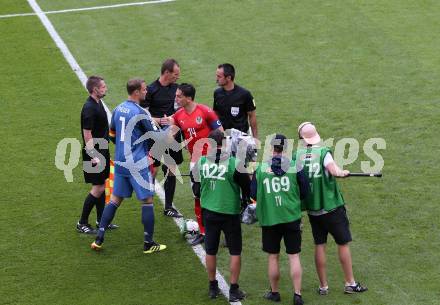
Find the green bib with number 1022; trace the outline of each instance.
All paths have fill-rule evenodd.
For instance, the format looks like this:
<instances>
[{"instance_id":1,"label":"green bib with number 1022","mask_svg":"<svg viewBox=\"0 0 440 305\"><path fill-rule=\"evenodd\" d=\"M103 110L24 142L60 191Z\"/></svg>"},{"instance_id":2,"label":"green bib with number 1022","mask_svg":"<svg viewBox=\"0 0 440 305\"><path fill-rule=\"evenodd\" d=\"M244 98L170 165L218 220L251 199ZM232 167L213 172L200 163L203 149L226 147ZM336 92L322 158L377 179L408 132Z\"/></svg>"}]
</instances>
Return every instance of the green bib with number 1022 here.
<instances>
[{"instance_id":1,"label":"green bib with number 1022","mask_svg":"<svg viewBox=\"0 0 440 305\"><path fill-rule=\"evenodd\" d=\"M200 177L201 189L201 207L211 211L226 214L239 214L241 205L240 196L240 188L233 178L235 170L236 159L233 156L225 160L220 160L217 164L203 155L198 162L198 168Z\"/></svg>"},{"instance_id":2,"label":"green bib with number 1022","mask_svg":"<svg viewBox=\"0 0 440 305\"><path fill-rule=\"evenodd\" d=\"M275 175L272 170L270 164L266 163L260 164L255 173L257 182L257 206L256 210L257 214L257 218L261 226L270 226L278 224L291 222L301 218L301 209L299 189L294 162L290 162L290 168L287 172L280 176Z\"/></svg>"}]
</instances>

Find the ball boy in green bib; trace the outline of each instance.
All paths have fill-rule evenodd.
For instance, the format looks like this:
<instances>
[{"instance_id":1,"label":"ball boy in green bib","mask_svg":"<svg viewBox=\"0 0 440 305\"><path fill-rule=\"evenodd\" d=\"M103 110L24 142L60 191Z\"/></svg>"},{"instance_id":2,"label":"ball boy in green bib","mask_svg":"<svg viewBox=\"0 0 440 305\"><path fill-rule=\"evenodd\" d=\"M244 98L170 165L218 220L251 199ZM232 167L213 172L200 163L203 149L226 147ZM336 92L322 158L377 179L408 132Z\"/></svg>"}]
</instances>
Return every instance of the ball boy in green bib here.
<instances>
[{"instance_id":1,"label":"ball boy in green bib","mask_svg":"<svg viewBox=\"0 0 440 305\"><path fill-rule=\"evenodd\" d=\"M248 173L237 170L244 167L238 166L239 161L228 152L222 149L224 135L222 131L216 129L209 134L210 143L207 156L202 156L192 170L193 188L194 194L200 198L201 202L203 223L205 227L205 236L206 264L209 282L209 289L208 293L210 298L216 298L220 292L216 278L216 256L219 244L221 231L224 232L230 255L230 281L229 302L239 301L246 296L239 288L238 282L241 266L242 237L240 217L242 198L247 202L249 198L250 179Z\"/></svg>"},{"instance_id":2,"label":"ball boy in green bib","mask_svg":"<svg viewBox=\"0 0 440 305\"><path fill-rule=\"evenodd\" d=\"M256 212L258 221L262 229L262 248L268 255L268 275L270 283L270 291L265 294L264 298L277 302L281 300L279 289L279 280L280 276L279 263L280 243L283 238L289 260L291 277L294 291L293 298L294 305L302 305L301 289L302 271L299 254L301 250L301 200L307 195L309 186L307 178L303 171L298 172L294 161L287 157L282 152L287 150L287 140L284 135L278 134L271 140L272 156L270 160L261 163L257 168L251 183L251 197L257 200Z\"/></svg>"}]
</instances>

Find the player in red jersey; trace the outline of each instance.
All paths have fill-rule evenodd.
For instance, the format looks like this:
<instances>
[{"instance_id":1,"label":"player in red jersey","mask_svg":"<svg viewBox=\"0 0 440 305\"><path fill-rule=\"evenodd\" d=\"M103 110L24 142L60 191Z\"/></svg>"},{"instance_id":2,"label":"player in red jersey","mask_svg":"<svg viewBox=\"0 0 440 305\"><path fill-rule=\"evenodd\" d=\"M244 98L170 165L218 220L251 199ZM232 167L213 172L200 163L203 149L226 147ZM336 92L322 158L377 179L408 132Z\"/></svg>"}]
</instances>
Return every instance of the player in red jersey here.
<instances>
[{"instance_id":1,"label":"player in red jersey","mask_svg":"<svg viewBox=\"0 0 440 305\"><path fill-rule=\"evenodd\" d=\"M190 168L197 162L199 157L207 154L207 145L203 145L202 142L197 143L199 140L207 138L210 132L215 129L224 130L217 116L213 110L207 106L195 102L194 100L196 89L190 84L182 83L178 88L176 92L176 102L181 107L173 116L162 118L161 125L165 124L176 125L182 130L185 140L188 141L187 148L191 156ZM205 231L202 222L200 199L195 196L195 213L200 230L199 234L192 243L193 246L204 242L204 235Z\"/></svg>"}]
</instances>

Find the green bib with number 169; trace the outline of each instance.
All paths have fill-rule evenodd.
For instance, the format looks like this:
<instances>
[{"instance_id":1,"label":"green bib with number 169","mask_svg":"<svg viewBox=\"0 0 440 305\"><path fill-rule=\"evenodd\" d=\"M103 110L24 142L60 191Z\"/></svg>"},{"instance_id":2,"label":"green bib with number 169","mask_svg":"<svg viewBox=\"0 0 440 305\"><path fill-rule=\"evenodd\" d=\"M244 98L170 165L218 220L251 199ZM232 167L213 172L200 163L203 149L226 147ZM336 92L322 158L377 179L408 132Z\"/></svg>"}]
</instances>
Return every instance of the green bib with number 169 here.
<instances>
[{"instance_id":1,"label":"green bib with number 169","mask_svg":"<svg viewBox=\"0 0 440 305\"><path fill-rule=\"evenodd\" d=\"M295 163L292 161L290 165L291 170L280 176L275 175L268 163L263 163L256 169L257 191L257 218L261 226L270 226L278 224L291 222L301 218L301 211L299 190L295 168Z\"/></svg>"}]
</instances>

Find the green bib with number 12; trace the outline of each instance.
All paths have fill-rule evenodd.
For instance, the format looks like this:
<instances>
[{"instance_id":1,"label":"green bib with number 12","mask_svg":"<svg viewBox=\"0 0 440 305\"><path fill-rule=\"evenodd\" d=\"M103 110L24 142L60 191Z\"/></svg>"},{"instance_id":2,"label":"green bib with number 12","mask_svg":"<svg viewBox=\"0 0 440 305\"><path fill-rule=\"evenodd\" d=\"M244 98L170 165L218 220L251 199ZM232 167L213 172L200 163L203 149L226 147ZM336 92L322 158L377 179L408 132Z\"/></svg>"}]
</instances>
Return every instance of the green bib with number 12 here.
<instances>
[{"instance_id":1,"label":"green bib with number 12","mask_svg":"<svg viewBox=\"0 0 440 305\"><path fill-rule=\"evenodd\" d=\"M338 207L344 205L344 200L337 184L335 177L326 171L323 164L326 154L331 152L328 147L310 147L306 148L300 149L296 152L295 158L298 163L303 166L305 172L308 176L310 184L310 192L306 199L303 202L303 209L311 211L318 211L322 210L329 211L333 210Z\"/></svg>"}]
</instances>

